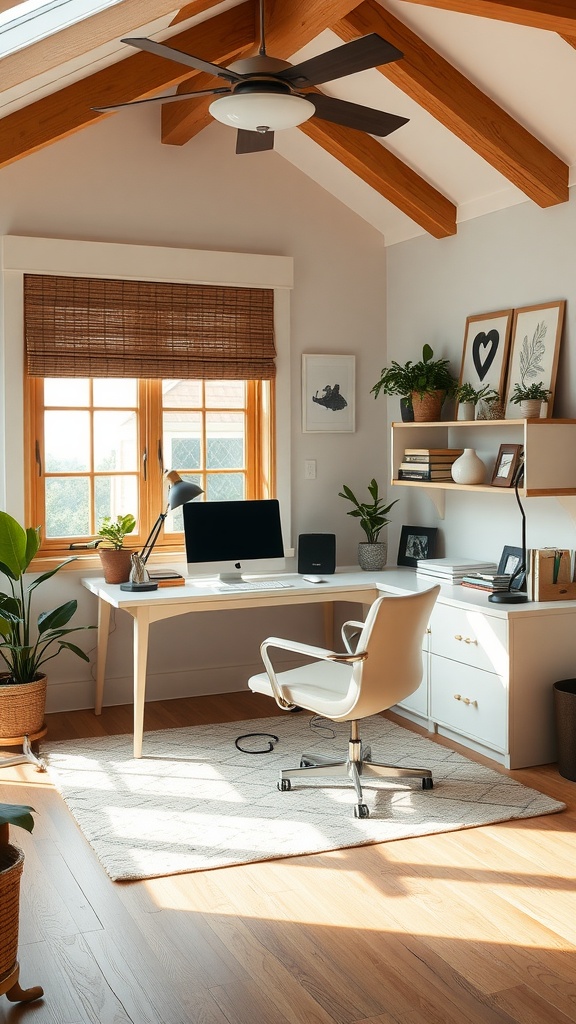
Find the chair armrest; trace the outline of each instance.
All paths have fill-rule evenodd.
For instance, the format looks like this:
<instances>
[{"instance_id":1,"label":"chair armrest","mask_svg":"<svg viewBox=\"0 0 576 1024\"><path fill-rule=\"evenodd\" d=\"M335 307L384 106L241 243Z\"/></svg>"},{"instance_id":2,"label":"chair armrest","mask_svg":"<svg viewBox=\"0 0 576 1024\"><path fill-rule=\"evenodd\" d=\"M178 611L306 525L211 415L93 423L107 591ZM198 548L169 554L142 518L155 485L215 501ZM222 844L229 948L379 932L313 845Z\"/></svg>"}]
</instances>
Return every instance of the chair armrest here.
<instances>
[{"instance_id":1,"label":"chair armrest","mask_svg":"<svg viewBox=\"0 0 576 1024\"><path fill-rule=\"evenodd\" d=\"M341 633L343 642L347 650L351 653L353 653L351 642L354 635L358 638L364 626L363 622L353 620L349 620L344 622L341 628Z\"/></svg>"},{"instance_id":2,"label":"chair armrest","mask_svg":"<svg viewBox=\"0 0 576 1024\"><path fill-rule=\"evenodd\" d=\"M264 665L269 678L274 697L279 707L288 710L292 709L296 706L284 696L281 685L278 680L268 652L269 646L317 659L350 664L363 660L367 657L367 652L349 653L339 653L296 641L292 641L273 637L269 637L261 643L260 650Z\"/></svg>"}]
</instances>

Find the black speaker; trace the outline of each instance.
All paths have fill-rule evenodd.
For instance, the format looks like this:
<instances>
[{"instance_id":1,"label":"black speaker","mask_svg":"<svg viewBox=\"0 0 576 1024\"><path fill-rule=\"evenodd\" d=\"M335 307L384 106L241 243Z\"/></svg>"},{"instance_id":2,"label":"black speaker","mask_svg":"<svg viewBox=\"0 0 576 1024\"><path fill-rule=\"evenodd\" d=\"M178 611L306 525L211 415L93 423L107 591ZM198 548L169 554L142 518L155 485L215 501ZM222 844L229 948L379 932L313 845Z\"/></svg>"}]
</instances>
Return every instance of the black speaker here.
<instances>
[{"instance_id":1,"label":"black speaker","mask_svg":"<svg viewBox=\"0 0 576 1024\"><path fill-rule=\"evenodd\" d=\"M336 536L332 534L300 534L298 540L298 573L303 574L307 573L320 574L324 573L331 574L335 572L336 566Z\"/></svg>"}]
</instances>

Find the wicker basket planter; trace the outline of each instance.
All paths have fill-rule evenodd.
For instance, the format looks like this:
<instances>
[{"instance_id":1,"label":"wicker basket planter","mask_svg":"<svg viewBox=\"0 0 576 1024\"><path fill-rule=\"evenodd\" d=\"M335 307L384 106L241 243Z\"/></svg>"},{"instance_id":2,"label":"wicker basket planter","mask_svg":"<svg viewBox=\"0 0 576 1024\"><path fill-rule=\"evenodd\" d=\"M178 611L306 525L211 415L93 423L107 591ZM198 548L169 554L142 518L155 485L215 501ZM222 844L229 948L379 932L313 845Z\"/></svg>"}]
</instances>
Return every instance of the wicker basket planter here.
<instances>
[{"instance_id":1,"label":"wicker basket planter","mask_svg":"<svg viewBox=\"0 0 576 1024\"><path fill-rule=\"evenodd\" d=\"M15 967L17 960L19 913L20 881L23 869L24 859L24 854L19 848L11 844L0 846L0 984L4 976L11 974Z\"/></svg>"},{"instance_id":2,"label":"wicker basket planter","mask_svg":"<svg viewBox=\"0 0 576 1024\"><path fill-rule=\"evenodd\" d=\"M11 683L0 685L0 742L4 742L8 746L22 742L22 738L27 735L31 738L42 732L44 725L47 685L47 678L44 674L36 680L28 683L16 684Z\"/></svg>"}]
</instances>

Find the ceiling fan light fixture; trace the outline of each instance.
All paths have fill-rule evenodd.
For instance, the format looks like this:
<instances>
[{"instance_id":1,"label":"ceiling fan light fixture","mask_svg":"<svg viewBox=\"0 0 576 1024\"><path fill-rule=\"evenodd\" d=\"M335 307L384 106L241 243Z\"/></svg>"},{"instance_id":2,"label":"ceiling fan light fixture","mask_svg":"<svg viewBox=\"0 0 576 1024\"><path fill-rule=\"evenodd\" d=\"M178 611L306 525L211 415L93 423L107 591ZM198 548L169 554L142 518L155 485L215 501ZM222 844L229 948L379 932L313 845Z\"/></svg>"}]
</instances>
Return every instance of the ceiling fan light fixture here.
<instances>
[{"instance_id":1,"label":"ceiling fan light fixture","mask_svg":"<svg viewBox=\"0 0 576 1024\"><path fill-rule=\"evenodd\" d=\"M243 93L237 92L229 96L219 97L210 104L210 112L214 118L223 123L238 129L261 132L270 131L274 132L298 126L313 116L315 109L314 104L305 98L287 93Z\"/></svg>"}]
</instances>

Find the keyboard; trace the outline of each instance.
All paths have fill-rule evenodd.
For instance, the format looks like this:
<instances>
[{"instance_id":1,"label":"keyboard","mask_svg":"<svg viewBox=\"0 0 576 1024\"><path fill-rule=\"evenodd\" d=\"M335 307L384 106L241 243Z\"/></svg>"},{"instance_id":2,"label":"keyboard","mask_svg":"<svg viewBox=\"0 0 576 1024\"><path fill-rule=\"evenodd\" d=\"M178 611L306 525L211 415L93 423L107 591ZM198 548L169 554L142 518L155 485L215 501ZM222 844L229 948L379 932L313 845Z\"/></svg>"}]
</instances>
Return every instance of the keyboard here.
<instances>
[{"instance_id":1,"label":"keyboard","mask_svg":"<svg viewBox=\"0 0 576 1024\"><path fill-rule=\"evenodd\" d=\"M221 592L252 591L272 590L292 587L293 584L286 582L274 580L266 580L264 581L245 581L236 583L232 582L228 583L223 582L214 586L214 589Z\"/></svg>"}]
</instances>

